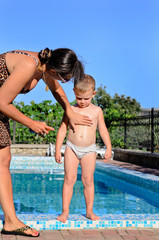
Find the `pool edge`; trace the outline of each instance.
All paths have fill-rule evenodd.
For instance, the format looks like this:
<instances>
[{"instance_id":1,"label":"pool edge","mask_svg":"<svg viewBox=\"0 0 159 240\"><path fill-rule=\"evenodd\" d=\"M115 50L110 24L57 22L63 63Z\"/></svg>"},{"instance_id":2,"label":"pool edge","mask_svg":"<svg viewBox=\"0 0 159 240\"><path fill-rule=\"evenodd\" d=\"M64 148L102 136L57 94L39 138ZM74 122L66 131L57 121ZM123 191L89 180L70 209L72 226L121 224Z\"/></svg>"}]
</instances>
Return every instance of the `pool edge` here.
<instances>
[{"instance_id":1,"label":"pool edge","mask_svg":"<svg viewBox=\"0 0 159 240\"><path fill-rule=\"evenodd\" d=\"M125 214L114 214L100 215L101 219L96 221L92 221L86 218L85 216L76 214L74 215L70 215L69 218L66 223L61 223L60 221L56 220L57 216L58 215L51 214L45 215L43 214L38 216L33 214L20 214L19 213L18 218L26 224L38 230L54 230L75 229L97 229L118 228L159 228L159 214ZM4 216L2 214L0 217L0 229L2 229Z\"/></svg>"}]
</instances>

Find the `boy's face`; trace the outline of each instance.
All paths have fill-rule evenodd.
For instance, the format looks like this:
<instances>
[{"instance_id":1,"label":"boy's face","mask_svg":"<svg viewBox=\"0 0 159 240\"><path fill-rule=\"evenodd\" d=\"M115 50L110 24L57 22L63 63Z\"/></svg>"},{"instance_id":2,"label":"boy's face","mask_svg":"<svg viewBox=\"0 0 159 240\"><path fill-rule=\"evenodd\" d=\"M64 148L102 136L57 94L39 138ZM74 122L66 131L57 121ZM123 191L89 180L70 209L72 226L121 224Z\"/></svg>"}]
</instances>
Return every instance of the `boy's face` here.
<instances>
[{"instance_id":1,"label":"boy's face","mask_svg":"<svg viewBox=\"0 0 159 240\"><path fill-rule=\"evenodd\" d=\"M94 91L91 89L85 92L84 93L79 91L75 89L74 88L74 92L76 97L76 101L79 107L81 108L85 108L91 104L91 101L94 96L95 96L96 92L97 91Z\"/></svg>"}]
</instances>

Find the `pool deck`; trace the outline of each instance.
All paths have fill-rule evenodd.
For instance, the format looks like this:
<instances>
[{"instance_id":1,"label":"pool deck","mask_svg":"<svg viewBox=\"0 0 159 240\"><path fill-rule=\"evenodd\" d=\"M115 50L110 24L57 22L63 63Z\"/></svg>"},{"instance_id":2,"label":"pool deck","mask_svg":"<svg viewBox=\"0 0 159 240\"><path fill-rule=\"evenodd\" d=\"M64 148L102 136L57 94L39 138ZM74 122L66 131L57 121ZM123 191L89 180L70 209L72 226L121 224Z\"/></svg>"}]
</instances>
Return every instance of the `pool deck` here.
<instances>
[{"instance_id":1,"label":"pool deck","mask_svg":"<svg viewBox=\"0 0 159 240\"><path fill-rule=\"evenodd\" d=\"M93 230L60 230L46 231L42 231L40 232L40 236L35 239L42 240L91 240L141 240L159 240L159 229L144 229L140 228L142 229L113 229ZM32 239L34 238L30 238L21 236L14 236L0 235L0 240L25 240Z\"/></svg>"},{"instance_id":2,"label":"pool deck","mask_svg":"<svg viewBox=\"0 0 159 240\"><path fill-rule=\"evenodd\" d=\"M127 227L126 228L122 228L100 229L83 229L75 230L71 229L65 230L44 230L40 231L40 235L41 236L36 239L43 240L76 240L74 239L81 240L86 240L90 239L95 240L104 240L102 239L111 240L159 240L159 229L157 228L143 228ZM125 168L132 170L138 171L143 173L147 173L152 175L159 176L159 170L155 169L146 168L132 164L129 163L112 160L109 164ZM0 240L23 240L30 239L27 237L0 235ZM100 160L100 159L96 161L102 162L104 161Z\"/></svg>"},{"instance_id":3,"label":"pool deck","mask_svg":"<svg viewBox=\"0 0 159 240\"><path fill-rule=\"evenodd\" d=\"M125 168L132 170L137 171L144 173L150 174L152 175L159 176L159 169L146 168L141 166L125 162L115 161L116 160L111 160L109 163L109 164ZM104 161L102 160L96 160L102 162Z\"/></svg>"}]
</instances>

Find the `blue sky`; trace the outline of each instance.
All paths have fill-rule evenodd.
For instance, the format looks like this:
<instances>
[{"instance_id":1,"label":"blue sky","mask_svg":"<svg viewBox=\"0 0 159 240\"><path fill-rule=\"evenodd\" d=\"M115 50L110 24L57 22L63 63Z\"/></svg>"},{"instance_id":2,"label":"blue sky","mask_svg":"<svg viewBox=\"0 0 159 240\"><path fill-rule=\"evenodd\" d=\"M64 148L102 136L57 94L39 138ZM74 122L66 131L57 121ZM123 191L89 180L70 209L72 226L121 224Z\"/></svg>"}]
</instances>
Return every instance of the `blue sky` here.
<instances>
[{"instance_id":1,"label":"blue sky","mask_svg":"<svg viewBox=\"0 0 159 240\"><path fill-rule=\"evenodd\" d=\"M61 47L65 47L73 49L84 64L86 73L91 75L95 78L97 87L101 85L105 86L108 93L112 96L116 93L134 98L140 103L143 108L150 108L152 107L159 108L159 0L97 0L60 0L56 1L52 0L26 0L28 1L16 0L12 1L8 0L0 0L1 18L1 26L0 49L1 53L10 50L18 49L38 51L47 47L53 49ZM44 83L40 81L36 88L28 94L24 95L19 95L15 101L24 101L27 105L33 100L38 103L44 100L50 100L55 101L50 92L46 92ZM61 84L65 91L69 101L74 101L73 87L73 83Z\"/></svg>"}]
</instances>

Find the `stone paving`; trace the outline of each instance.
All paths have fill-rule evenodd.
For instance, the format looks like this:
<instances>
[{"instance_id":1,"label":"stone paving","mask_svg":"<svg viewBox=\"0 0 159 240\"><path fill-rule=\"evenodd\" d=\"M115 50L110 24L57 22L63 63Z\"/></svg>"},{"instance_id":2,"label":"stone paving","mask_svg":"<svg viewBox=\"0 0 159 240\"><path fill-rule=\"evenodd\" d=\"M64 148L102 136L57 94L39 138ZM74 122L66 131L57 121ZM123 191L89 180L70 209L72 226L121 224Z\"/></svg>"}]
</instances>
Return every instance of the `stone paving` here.
<instances>
[{"instance_id":1,"label":"stone paving","mask_svg":"<svg viewBox=\"0 0 159 240\"><path fill-rule=\"evenodd\" d=\"M128 229L113 229L93 230L65 230L41 231L40 236L36 239L41 240L91 240L140 240L159 240L159 229L130 229L126 228ZM0 240L28 240L28 237L18 236L14 236L0 235ZM31 236L30 239L34 239Z\"/></svg>"},{"instance_id":2,"label":"stone paving","mask_svg":"<svg viewBox=\"0 0 159 240\"><path fill-rule=\"evenodd\" d=\"M110 161L109 164L115 165L121 167L126 168L128 169L137 171L145 173L154 175L159 176L159 169L150 168L146 168L142 166L137 165L125 162L118 161L114 160ZM103 160L98 160L101 161Z\"/></svg>"}]
</instances>

